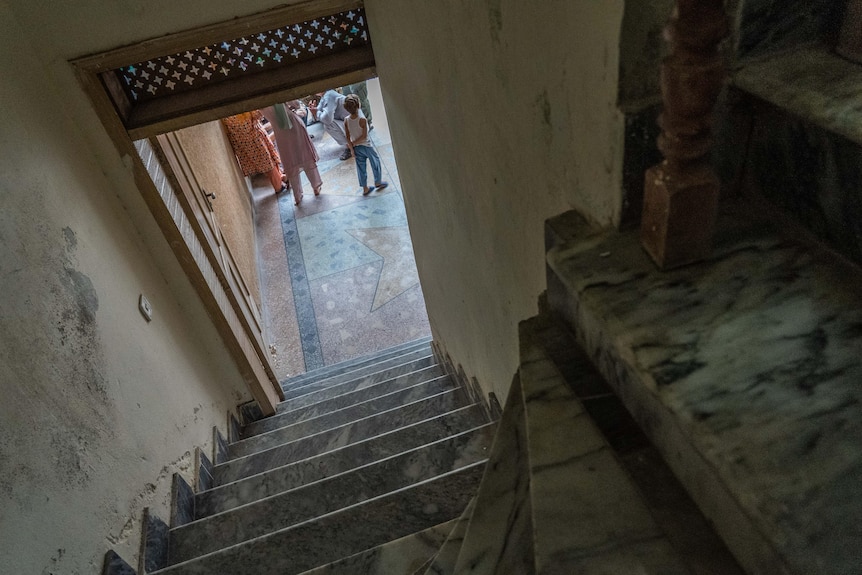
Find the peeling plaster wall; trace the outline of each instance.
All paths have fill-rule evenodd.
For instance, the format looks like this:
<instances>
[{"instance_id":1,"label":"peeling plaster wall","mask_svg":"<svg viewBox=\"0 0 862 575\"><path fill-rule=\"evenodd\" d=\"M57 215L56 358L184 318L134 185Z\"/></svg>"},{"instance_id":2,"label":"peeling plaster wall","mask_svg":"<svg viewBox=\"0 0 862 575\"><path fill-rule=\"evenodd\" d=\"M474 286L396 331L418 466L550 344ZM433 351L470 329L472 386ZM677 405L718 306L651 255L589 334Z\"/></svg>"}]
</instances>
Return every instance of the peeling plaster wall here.
<instances>
[{"instance_id":1,"label":"peeling plaster wall","mask_svg":"<svg viewBox=\"0 0 862 575\"><path fill-rule=\"evenodd\" d=\"M419 270L434 336L458 365L503 403L518 363L517 322L536 314L538 297L545 288L543 220L573 207L600 225L611 226L620 221L623 119L617 108L620 30L623 14L623 1L551 0L543 3L508 0L455 1L367 0L366 7Z\"/></svg>"},{"instance_id":2,"label":"peeling plaster wall","mask_svg":"<svg viewBox=\"0 0 862 575\"><path fill-rule=\"evenodd\" d=\"M235 15L233 2L139 3L132 0L80 3L0 0L0 79L0 307L0 571L7 573L88 575L99 572L104 551L115 547L128 561L136 560L142 507L149 506L166 520L171 474L178 470L190 478L193 446L210 447L213 424L225 429L225 412L249 397L240 375L201 304L140 197L125 162L119 157L75 79L67 59L100 50ZM154 320L147 324L137 310L138 294L145 293L153 304ZM266 8L253 2L242 5L243 12Z\"/></svg>"}]
</instances>

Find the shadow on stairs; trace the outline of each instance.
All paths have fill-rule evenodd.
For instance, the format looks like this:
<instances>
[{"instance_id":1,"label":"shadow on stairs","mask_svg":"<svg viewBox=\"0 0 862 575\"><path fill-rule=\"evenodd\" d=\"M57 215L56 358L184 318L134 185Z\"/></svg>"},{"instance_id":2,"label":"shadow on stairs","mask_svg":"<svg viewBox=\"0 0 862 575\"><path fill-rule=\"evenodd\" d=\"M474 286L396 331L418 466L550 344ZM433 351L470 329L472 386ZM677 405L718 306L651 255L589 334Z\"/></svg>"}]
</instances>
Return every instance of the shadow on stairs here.
<instances>
[{"instance_id":1,"label":"shadow on stairs","mask_svg":"<svg viewBox=\"0 0 862 575\"><path fill-rule=\"evenodd\" d=\"M217 431L212 461L198 450L195 489L175 474L170 525L147 513L137 572L112 551L105 556L104 575L158 574L279 575L307 573L418 573L441 548L478 490L496 428L485 405L469 402L468 395L439 365L426 338L366 357L325 368L282 382L286 397L273 417L231 424L227 440ZM244 418L253 412L243 409Z\"/></svg>"}]
</instances>

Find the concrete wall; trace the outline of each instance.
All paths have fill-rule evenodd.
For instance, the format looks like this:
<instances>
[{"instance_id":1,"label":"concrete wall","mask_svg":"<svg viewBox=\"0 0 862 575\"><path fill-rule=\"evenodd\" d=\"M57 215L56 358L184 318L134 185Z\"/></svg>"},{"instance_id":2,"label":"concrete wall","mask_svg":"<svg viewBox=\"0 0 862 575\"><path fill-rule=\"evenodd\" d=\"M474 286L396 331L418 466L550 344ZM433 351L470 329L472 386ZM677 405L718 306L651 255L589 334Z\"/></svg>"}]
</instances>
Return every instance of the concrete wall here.
<instances>
[{"instance_id":1,"label":"concrete wall","mask_svg":"<svg viewBox=\"0 0 862 575\"><path fill-rule=\"evenodd\" d=\"M542 223L547 218L574 207L601 226L616 225L620 216L623 119L616 107L620 28L623 14L623 1L595 2L591 0L550 0L542 3L507 0L458 1L368 0L366 7L419 270L434 335L456 362L503 402L517 365L517 323L537 313L537 299L545 287Z\"/></svg>"},{"instance_id":2,"label":"concrete wall","mask_svg":"<svg viewBox=\"0 0 862 575\"><path fill-rule=\"evenodd\" d=\"M70 58L204 23L267 7L258 2L184 2L120 0L116 2L58 3L45 0L0 1L0 107L3 125L0 131L0 397L0 572L88 574L98 573L105 550L114 547L130 560L138 554L140 510L150 504L163 519L173 471L190 472L192 447L209 446L213 424L224 428L225 412L247 398L240 375L136 189L128 168L106 135L66 61ZM156 315L150 324L136 310L140 292L150 297Z\"/></svg>"},{"instance_id":3,"label":"concrete wall","mask_svg":"<svg viewBox=\"0 0 862 575\"><path fill-rule=\"evenodd\" d=\"M217 196L211 202L219 227L239 269L259 307L261 303L260 288L251 196L245 178L240 169L222 122L214 121L184 129L176 133L199 183L208 192Z\"/></svg>"}]
</instances>

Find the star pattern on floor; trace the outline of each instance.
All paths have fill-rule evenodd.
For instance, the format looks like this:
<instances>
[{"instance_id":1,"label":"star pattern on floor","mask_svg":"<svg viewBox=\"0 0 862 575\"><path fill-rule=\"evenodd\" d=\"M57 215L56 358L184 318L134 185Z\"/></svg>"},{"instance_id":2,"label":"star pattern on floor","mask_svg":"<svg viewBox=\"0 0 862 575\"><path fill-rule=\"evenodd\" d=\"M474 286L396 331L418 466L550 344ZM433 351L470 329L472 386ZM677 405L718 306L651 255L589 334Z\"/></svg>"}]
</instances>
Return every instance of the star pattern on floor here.
<instances>
[{"instance_id":1,"label":"star pattern on floor","mask_svg":"<svg viewBox=\"0 0 862 575\"><path fill-rule=\"evenodd\" d=\"M408 226L369 228L346 230L353 237L381 257L383 262L371 311L374 311L411 288L419 284L419 279L415 263Z\"/></svg>"}]
</instances>

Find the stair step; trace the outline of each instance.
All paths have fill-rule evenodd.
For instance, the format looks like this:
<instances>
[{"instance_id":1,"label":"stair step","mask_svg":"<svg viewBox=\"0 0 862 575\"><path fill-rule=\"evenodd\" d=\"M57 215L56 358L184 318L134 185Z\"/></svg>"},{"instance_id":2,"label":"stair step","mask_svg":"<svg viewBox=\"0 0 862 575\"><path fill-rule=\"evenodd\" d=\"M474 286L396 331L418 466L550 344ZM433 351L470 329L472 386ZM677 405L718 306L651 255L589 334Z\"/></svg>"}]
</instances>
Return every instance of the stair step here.
<instances>
[{"instance_id":1,"label":"stair step","mask_svg":"<svg viewBox=\"0 0 862 575\"><path fill-rule=\"evenodd\" d=\"M529 471L529 465L523 416L523 405L520 399L520 381L516 379L510 389L499 425L499 430L490 454L486 472L476 496L475 507L458 556L454 573L475 573L480 574L513 573L528 575L534 573L533 566ZM572 525L560 525L564 533L572 529Z\"/></svg>"},{"instance_id":2,"label":"stair step","mask_svg":"<svg viewBox=\"0 0 862 575\"><path fill-rule=\"evenodd\" d=\"M316 390L322 389L367 376L399 366L405 366L415 362L423 362L412 369L406 369L403 373L436 364L436 358L429 347L417 349L407 354L401 355L324 378L311 380L298 385L283 389L286 401Z\"/></svg>"},{"instance_id":3,"label":"stair step","mask_svg":"<svg viewBox=\"0 0 862 575\"><path fill-rule=\"evenodd\" d=\"M197 494L195 502L196 517L200 518L230 509L352 469L373 461L392 456L403 450L413 449L442 438L468 431L485 423L482 405L475 404L461 408L330 451L244 478Z\"/></svg>"},{"instance_id":4,"label":"stair step","mask_svg":"<svg viewBox=\"0 0 862 575\"><path fill-rule=\"evenodd\" d=\"M431 366L380 381L364 378L325 389L299 397L289 402L282 402L276 415L256 421L246 426L242 432L242 437L246 438L287 425L290 422L297 422L309 419L371 399L382 395L445 375L440 366ZM290 405L289 409L283 406Z\"/></svg>"},{"instance_id":5,"label":"stair step","mask_svg":"<svg viewBox=\"0 0 862 575\"><path fill-rule=\"evenodd\" d=\"M448 438L288 491L172 529L169 549L171 562L176 563L273 532L363 501L390 493L486 459L496 426L490 425Z\"/></svg>"},{"instance_id":6,"label":"stair step","mask_svg":"<svg viewBox=\"0 0 862 575\"><path fill-rule=\"evenodd\" d=\"M519 394L523 405L529 463L534 557L537 573L569 573L588 572L593 569L608 572L682 575L691 573L654 519L633 481L621 464L613 450L534 335L535 319L521 325L521 358ZM584 364L582 371L590 372L589 364Z\"/></svg>"},{"instance_id":7,"label":"stair step","mask_svg":"<svg viewBox=\"0 0 862 575\"><path fill-rule=\"evenodd\" d=\"M379 362L420 349L426 348L430 349L431 337L425 337L402 344L374 353L329 365L288 378L280 382L283 389L298 387L307 382L326 378L367 365Z\"/></svg>"},{"instance_id":8,"label":"stair step","mask_svg":"<svg viewBox=\"0 0 862 575\"><path fill-rule=\"evenodd\" d=\"M423 570L417 571L415 575L454 575L456 563L475 507L475 496L458 519L452 522L453 526L445 540Z\"/></svg>"},{"instance_id":9,"label":"stair step","mask_svg":"<svg viewBox=\"0 0 862 575\"><path fill-rule=\"evenodd\" d=\"M281 427L235 442L229 446L229 454L230 458L241 457L340 426L444 392L456 388L453 380L448 376L442 376L353 405L316 417Z\"/></svg>"},{"instance_id":10,"label":"stair step","mask_svg":"<svg viewBox=\"0 0 862 575\"><path fill-rule=\"evenodd\" d=\"M426 572L422 568L444 542L458 520L453 520L384 544L305 572L301 575L411 575Z\"/></svg>"},{"instance_id":11,"label":"stair step","mask_svg":"<svg viewBox=\"0 0 862 575\"><path fill-rule=\"evenodd\" d=\"M156 571L157 575L197 575L214 573L236 575L295 575L345 557L454 519L460 515L475 491L481 479L485 463L478 463L386 495L369 500L279 531Z\"/></svg>"},{"instance_id":12,"label":"stair step","mask_svg":"<svg viewBox=\"0 0 862 575\"><path fill-rule=\"evenodd\" d=\"M319 454L409 425L428 419L463 406L459 390L449 390L431 397L389 410L322 432L240 458L233 459L213 467L214 484L220 485Z\"/></svg>"}]
</instances>

